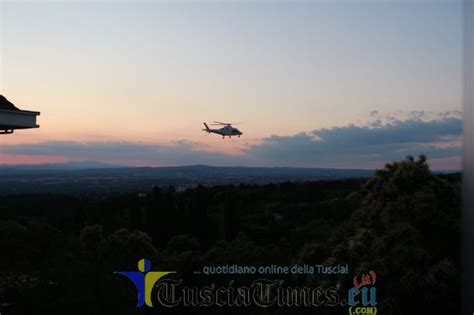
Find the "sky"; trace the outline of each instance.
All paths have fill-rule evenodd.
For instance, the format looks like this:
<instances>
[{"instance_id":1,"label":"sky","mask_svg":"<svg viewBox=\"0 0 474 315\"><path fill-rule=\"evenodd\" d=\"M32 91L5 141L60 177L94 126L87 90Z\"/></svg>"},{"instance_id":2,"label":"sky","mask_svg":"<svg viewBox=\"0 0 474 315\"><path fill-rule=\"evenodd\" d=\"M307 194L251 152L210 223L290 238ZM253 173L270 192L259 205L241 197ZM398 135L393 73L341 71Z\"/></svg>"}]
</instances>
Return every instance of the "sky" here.
<instances>
[{"instance_id":1,"label":"sky","mask_svg":"<svg viewBox=\"0 0 474 315\"><path fill-rule=\"evenodd\" d=\"M0 6L0 92L20 108L41 111L39 119L40 129L19 131L12 135L0 136L0 164L35 163L95 160L111 163L158 166L195 164L261 166L290 166L356 168L375 168L408 155L427 154L433 168L456 169L460 167L462 123L460 113L462 106L462 1L180 1L14 1L2 0ZM241 138L225 139L202 132L202 123L214 120L236 122L244 134Z\"/></svg>"}]
</instances>

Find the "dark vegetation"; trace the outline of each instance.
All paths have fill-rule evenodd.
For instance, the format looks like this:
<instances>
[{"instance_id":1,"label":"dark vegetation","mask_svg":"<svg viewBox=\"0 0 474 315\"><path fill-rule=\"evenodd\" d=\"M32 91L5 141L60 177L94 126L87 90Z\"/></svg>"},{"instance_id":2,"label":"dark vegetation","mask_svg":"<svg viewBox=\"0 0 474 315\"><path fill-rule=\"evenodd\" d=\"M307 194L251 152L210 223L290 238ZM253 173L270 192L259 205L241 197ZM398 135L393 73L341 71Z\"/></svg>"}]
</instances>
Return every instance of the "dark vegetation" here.
<instances>
[{"instance_id":1,"label":"dark vegetation","mask_svg":"<svg viewBox=\"0 0 474 315\"><path fill-rule=\"evenodd\" d=\"M354 276L375 270L378 277L378 313L383 314L426 314L457 313L459 303L460 267L460 175L435 175L429 170L425 156L417 160L410 157L403 161L389 164L369 179L351 179L300 183L199 187L179 192L170 187L166 189L154 188L149 194L130 194L100 198L71 197L58 195L26 195L0 198L0 310L2 314L131 314L171 312L165 309L135 308L136 290L125 280L111 273L117 270L136 270L137 260L146 257L152 261L154 270L176 270L184 281L197 285L205 285L211 282L226 284L231 278L247 284L247 276L197 276L192 272L205 265L238 264L242 265L349 264L349 275L287 276L284 280L291 286L312 286L342 284L341 297L346 298ZM227 313L276 314L292 313L348 314L347 308L338 307L332 308L317 308L262 309L227 309ZM188 309L172 310L180 314L222 312L223 309Z\"/></svg>"}]
</instances>

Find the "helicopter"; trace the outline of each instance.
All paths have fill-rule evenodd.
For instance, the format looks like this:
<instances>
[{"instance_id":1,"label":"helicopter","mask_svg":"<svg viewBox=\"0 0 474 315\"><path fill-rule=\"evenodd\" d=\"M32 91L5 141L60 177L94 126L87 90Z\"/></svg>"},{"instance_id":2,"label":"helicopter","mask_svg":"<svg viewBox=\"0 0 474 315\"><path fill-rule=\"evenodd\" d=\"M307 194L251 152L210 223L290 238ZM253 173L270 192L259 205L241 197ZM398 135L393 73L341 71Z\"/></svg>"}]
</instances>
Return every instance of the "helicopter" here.
<instances>
[{"instance_id":1,"label":"helicopter","mask_svg":"<svg viewBox=\"0 0 474 315\"><path fill-rule=\"evenodd\" d=\"M206 128L202 130L208 133L213 133L221 135L222 135L223 140L227 135L230 139L233 136L237 136L239 137L244 134L238 129L231 125L236 123L227 123L215 121L213 125L223 126L222 128L216 129L210 129L206 122L203 123L205 127Z\"/></svg>"}]
</instances>

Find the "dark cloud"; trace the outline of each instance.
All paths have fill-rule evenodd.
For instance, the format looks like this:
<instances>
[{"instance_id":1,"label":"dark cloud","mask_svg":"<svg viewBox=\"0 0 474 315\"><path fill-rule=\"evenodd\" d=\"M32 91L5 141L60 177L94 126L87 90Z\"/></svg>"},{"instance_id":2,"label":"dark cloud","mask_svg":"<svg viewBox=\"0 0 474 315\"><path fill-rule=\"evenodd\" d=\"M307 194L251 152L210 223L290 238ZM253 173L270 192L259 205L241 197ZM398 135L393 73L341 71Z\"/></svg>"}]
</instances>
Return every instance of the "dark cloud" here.
<instances>
[{"instance_id":1,"label":"dark cloud","mask_svg":"<svg viewBox=\"0 0 474 315\"><path fill-rule=\"evenodd\" d=\"M261 143L247 146L239 156L204 151L205 146L183 140L179 141L172 145L159 145L134 142L92 142L56 141L33 144L8 145L1 148L1 152L13 154L36 155L54 155L77 159L147 161L151 164L178 165L200 164L223 165L313 166L341 165L352 167L401 159L408 155L427 154L430 159L457 157L461 155L460 138L462 131L462 120L451 113L446 113L436 119L424 120L425 112L411 113L412 118L404 120L397 119L390 122L384 122L378 118L364 126L349 125L341 127L324 128L289 136L281 136L275 135L262 139Z\"/></svg>"},{"instance_id":2,"label":"dark cloud","mask_svg":"<svg viewBox=\"0 0 474 315\"><path fill-rule=\"evenodd\" d=\"M444 141L450 137L458 137L462 131L462 123L460 119L454 118L444 118L439 120L426 121L414 119L385 124L377 122L376 126L358 126L352 125L327 129L314 130L312 134L318 137L324 142L332 146L376 145L381 144L387 145L391 144L414 143L428 143Z\"/></svg>"},{"instance_id":3,"label":"dark cloud","mask_svg":"<svg viewBox=\"0 0 474 315\"><path fill-rule=\"evenodd\" d=\"M246 150L246 154L271 162L285 165L293 163L309 165L332 162L346 163L356 163L376 161L386 161L404 158L408 154L416 155L422 153L426 154L431 158L440 158L458 156L461 152L459 141L462 131L462 122L460 118L444 118L427 121L416 118L384 124L380 121L366 126L349 125L342 127L315 130L309 133L302 133L291 136L272 136L264 139L261 144L251 146Z\"/></svg>"}]
</instances>

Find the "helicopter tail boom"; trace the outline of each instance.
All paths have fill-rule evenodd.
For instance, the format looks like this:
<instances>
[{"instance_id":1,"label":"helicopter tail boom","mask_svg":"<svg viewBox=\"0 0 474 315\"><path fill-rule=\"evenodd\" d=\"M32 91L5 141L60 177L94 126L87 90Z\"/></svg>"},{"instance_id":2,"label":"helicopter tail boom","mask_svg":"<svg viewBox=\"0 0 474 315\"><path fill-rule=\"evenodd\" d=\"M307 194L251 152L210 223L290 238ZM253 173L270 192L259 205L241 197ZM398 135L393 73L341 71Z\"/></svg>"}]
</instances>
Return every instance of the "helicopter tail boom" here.
<instances>
[{"instance_id":1,"label":"helicopter tail boom","mask_svg":"<svg viewBox=\"0 0 474 315\"><path fill-rule=\"evenodd\" d=\"M207 124L207 123L204 122L203 125L204 123L205 129L202 130L209 132L207 133L210 133L210 129Z\"/></svg>"}]
</instances>

